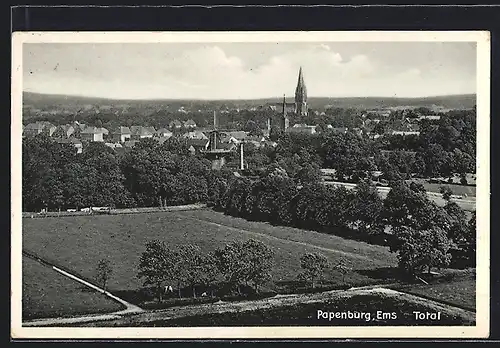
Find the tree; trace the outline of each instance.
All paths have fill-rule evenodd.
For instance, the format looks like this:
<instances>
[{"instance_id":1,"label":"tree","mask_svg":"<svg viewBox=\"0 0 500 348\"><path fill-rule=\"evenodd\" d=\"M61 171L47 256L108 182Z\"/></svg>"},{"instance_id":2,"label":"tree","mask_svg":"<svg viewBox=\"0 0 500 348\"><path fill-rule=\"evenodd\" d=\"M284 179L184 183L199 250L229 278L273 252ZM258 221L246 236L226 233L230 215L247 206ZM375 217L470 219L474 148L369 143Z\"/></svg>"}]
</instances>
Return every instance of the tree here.
<instances>
[{"instance_id":1,"label":"tree","mask_svg":"<svg viewBox=\"0 0 500 348\"><path fill-rule=\"evenodd\" d=\"M357 184L355 193L352 201L351 202L351 209L349 209L350 219L360 231L365 232L378 233L382 231L381 220L381 216L384 206L383 201L379 194L375 185L369 180L363 180Z\"/></svg>"},{"instance_id":2,"label":"tree","mask_svg":"<svg viewBox=\"0 0 500 348\"><path fill-rule=\"evenodd\" d=\"M262 242L251 239L244 242L238 241L232 242L228 244L223 248L219 248L214 252L213 257L218 268L226 281L232 286L236 286L239 294L241 294L241 283L253 283L257 292L258 287L270 279L274 254L273 250Z\"/></svg>"},{"instance_id":3,"label":"tree","mask_svg":"<svg viewBox=\"0 0 500 348\"><path fill-rule=\"evenodd\" d=\"M246 124L244 130L248 132L250 136L261 136L263 135L263 131L255 121L251 120L249 120Z\"/></svg>"},{"instance_id":4,"label":"tree","mask_svg":"<svg viewBox=\"0 0 500 348\"><path fill-rule=\"evenodd\" d=\"M241 290L240 283L246 278L247 266L244 259L241 257L243 254L243 243L235 241L227 244L222 248L220 247L215 250L214 255L215 262L225 281L231 286L237 288L238 294L241 294Z\"/></svg>"},{"instance_id":5,"label":"tree","mask_svg":"<svg viewBox=\"0 0 500 348\"><path fill-rule=\"evenodd\" d=\"M440 186L440 192L442 195L443 199L449 202L453 193L453 192L449 186Z\"/></svg>"},{"instance_id":6,"label":"tree","mask_svg":"<svg viewBox=\"0 0 500 348\"><path fill-rule=\"evenodd\" d=\"M176 261L175 253L169 249L165 242L157 240L154 240L146 243L146 250L141 255L140 259L138 276L140 279L144 278L144 285L152 285L155 287L158 297L158 302L162 302L162 286L167 279L176 279L175 270Z\"/></svg>"},{"instance_id":7,"label":"tree","mask_svg":"<svg viewBox=\"0 0 500 348\"><path fill-rule=\"evenodd\" d=\"M451 258L450 250L452 243L448 238L445 231L436 226L425 230L418 230L411 227L402 226L394 228L394 234L396 238L396 242L390 246L390 251L398 253L399 267L407 272L411 275L416 275L422 272L426 269L430 273L432 268L436 267L440 268L445 267L450 264Z\"/></svg>"},{"instance_id":8,"label":"tree","mask_svg":"<svg viewBox=\"0 0 500 348\"><path fill-rule=\"evenodd\" d=\"M342 274L342 282L345 283L345 276L350 270L350 269L347 265L346 261L343 258L339 260L339 262L332 268L335 270L336 270Z\"/></svg>"},{"instance_id":9,"label":"tree","mask_svg":"<svg viewBox=\"0 0 500 348\"><path fill-rule=\"evenodd\" d=\"M109 279L113 271L109 260L105 259L101 259L100 261L99 259L96 269L96 279L98 283L102 285L102 287L106 292L106 286Z\"/></svg>"},{"instance_id":10,"label":"tree","mask_svg":"<svg viewBox=\"0 0 500 348\"><path fill-rule=\"evenodd\" d=\"M306 253L302 255L300 259L300 264L302 270L298 278L306 280L310 282L312 287L314 288L317 280L321 280L323 278L325 270L328 268L328 259L323 254L315 252L316 253Z\"/></svg>"},{"instance_id":11,"label":"tree","mask_svg":"<svg viewBox=\"0 0 500 348\"><path fill-rule=\"evenodd\" d=\"M305 165L301 167L295 176L295 180L296 178L300 184L303 185L310 183L316 183L321 181L322 175L321 171L318 165L314 163L310 164L311 163L306 163Z\"/></svg>"},{"instance_id":12,"label":"tree","mask_svg":"<svg viewBox=\"0 0 500 348\"><path fill-rule=\"evenodd\" d=\"M190 244L182 245L178 248L179 258L175 268L178 279L178 289L179 297L181 297L180 288L181 283L184 282L190 286L192 290L193 297L196 298L196 286L200 281L205 270L205 265L200 247Z\"/></svg>"},{"instance_id":13,"label":"tree","mask_svg":"<svg viewBox=\"0 0 500 348\"><path fill-rule=\"evenodd\" d=\"M271 274L274 258L274 251L268 246L262 242L253 239L249 239L243 243L243 252L242 259L245 261L246 269L245 282L253 282L255 291L258 292L258 287L271 279Z\"/></svg>"},{"instance_id":14,"label":"tree","mask_svg":"<svg viewBox=\"0 0 500 348\"><path fill-rule=\"evenodd\" d=\"M215 256L213 252L205 254L201 256L201 272L199 281L204 287L209 289L211 297L214 297L214 286L220 275L219 269L217 268Z\"/></svg>"}]
</instances>

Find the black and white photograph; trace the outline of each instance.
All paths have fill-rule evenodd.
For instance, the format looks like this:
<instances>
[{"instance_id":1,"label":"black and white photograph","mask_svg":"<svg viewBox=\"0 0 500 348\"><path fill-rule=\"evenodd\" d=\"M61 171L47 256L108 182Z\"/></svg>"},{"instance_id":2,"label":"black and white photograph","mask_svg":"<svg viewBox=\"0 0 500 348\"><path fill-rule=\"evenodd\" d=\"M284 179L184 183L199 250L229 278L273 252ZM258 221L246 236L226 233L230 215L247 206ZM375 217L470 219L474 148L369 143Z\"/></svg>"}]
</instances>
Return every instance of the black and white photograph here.
<instances>
[{"instance_id":1,"label":"black and white photograph","mask_svg":"<svg viewBox=\"0 0 500 348\"><path fill-rule=\"evenodd\" d=\"M372 32L313 32L15 33L13 37L12 86L12 291L11 326L17 337L70 338L180 338L487 337L489 330L489 33L485 32Z\"/></svg>"}]
</instances>

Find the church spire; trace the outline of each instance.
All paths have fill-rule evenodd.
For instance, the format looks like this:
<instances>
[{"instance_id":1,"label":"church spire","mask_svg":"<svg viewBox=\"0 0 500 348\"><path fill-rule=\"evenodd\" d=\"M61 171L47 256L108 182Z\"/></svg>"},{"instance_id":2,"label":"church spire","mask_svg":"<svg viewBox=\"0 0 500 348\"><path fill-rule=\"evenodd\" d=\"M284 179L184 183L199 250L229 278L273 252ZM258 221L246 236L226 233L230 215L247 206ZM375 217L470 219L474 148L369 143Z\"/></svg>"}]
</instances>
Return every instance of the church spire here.
<instances>
[{"instance_id":1,"label":"church spire","mask_svg":"<svg viewBox=\"0 0 500 348\"><path fill-rule=\"evenodd\" d=\"M303 116L306 116L308 112L307 107L307 89L304 80L302 69L300 66L299 71L298 80L295 92L295 110L296 114Z\"/></svg>"}]
</instances>

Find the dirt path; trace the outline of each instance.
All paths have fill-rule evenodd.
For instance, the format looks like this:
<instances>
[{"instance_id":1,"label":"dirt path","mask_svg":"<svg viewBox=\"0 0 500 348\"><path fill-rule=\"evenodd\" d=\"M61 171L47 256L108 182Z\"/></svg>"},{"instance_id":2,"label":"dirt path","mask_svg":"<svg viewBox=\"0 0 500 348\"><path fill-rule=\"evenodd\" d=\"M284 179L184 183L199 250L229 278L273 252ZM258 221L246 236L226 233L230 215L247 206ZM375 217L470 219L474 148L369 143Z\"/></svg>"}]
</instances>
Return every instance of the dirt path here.
<instances>
[{"instance_id":1,"label":"dirt path","mask_svg":"<svg viewBox=\"0 0 500 348\"><path fill-rule=\"evenodd\" d=\"M125 315L143 312L144 310L139 307L128 302L99 287L84 280L51 264L45 260L42 261L34 259L45 266L49 265L53 270L63 275L88 287L103 294L125 306L125 309L116 312L105 314L91 314L77 317L59 318L51 318L37 319L23 322L22 326L43 326L67 324L76 323L80 323L99 320L108 320L120 318L123 315Z\"/></svg>"}]
</instances>

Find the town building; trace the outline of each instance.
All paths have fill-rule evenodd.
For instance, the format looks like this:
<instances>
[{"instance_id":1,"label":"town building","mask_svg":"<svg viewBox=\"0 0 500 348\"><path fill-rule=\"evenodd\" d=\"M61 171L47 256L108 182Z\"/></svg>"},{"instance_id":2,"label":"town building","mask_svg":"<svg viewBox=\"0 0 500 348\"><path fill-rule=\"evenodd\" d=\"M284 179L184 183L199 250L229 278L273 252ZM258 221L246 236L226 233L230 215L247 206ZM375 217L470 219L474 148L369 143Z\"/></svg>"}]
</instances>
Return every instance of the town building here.
<instances>
[{"instance_id":1,"label":"town building","mask_svg":"<svg viewBox=\"0 0 500 348\"><path fill-rule=\"evenodd\" d=\"M116 130L112 132L112 138L113 140L118 142L123 143L131 138L131 132L129 128L130 127L122 126L121 126L116 129Z\"/></svg>"},{"instance_id":2,"label":"town building","mask_svg":"<svg viewBox=\"0 0 500 348\"><path fill-rule=\"evenodd\" d=\"M86 128L80 132L80 137L82 141L97 142L102 142L104 141L103 137L103 133L102 130L96 127L90 127L86 127Z\"/></svg>"},{"instance_id":3,"label":"town building","mask_svg":"<svg viewBox=\"0 0 500 348\"><path fill-rule=\"evenodd\" d=\"M130 139L133 140L137 140L145 138L152 138L156 130L151 130L150 128L141 126L131 126L130 129L131 135Z\"/></svg>"},{"instance_id":4,"label":"town building","mask_svg":"<svg viewBox=\"0 0 500 348\"><path fill-rule=\"evenodd\" d=\"M162 138L162 137L166 137L167 138L172 136L174 134L171 131L165 128L161 128L157 130L155 134L156 136Z\"/></svg>"}]
</instances>

